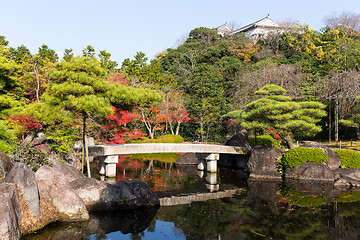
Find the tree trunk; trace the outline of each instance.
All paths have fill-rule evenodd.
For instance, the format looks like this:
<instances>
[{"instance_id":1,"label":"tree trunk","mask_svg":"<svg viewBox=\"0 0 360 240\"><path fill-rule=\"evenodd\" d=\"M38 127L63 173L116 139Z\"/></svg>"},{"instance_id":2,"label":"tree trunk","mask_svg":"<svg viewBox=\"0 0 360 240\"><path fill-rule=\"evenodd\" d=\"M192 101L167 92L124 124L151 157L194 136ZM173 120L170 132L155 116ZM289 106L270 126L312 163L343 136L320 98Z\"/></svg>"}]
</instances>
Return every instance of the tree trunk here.
<instances>
[{"instance_id":1,"label":"tree trunk","mask_svg":"<svg viewBox=\"0 0 360 240\"><path fill-rule=\"evenodd\" d=\"M204 142L204 128L202 120L202 119L201 117L200 126L200 130L201 138L201 142Z\"/></svg>"},{"instance_id":2,"label":"tree trunk","mask_svg":"<svg viewBox=\"0 0 360 240\"><path fill-rule=\"evenodd\" d=\"M89 160L88 149L86 135L86 118L87 118L84 114L83 119L83 145L82 162L82 170L83 172L84 161L84 157L86 158L87 170L88 175L89 179L91 177L90 166Z\"/></svg>"},{"instance_id":3,"label":"tree trunk","mask_svg":"<svg viewBox=\"0 0 360 240\"><path fill-rule=\"evenodd\" d=\"M174 134L174 132L173 127L171 122L168 122L170 130L172 134L173 136Z\"/></svg>"},{"instance_id":4,"label":"tree trunk","mask_svg":"<svg viewBox=\"0 0 360 240\"><path fill-rule=\"evenodd\" d=\"M357 129L356 133L357 135L357 140L360 140L360 126L358 126Z\"/></svg>"},{"instance_id":5,"label":"tree trunk","mask_svg":"<svg viewBox=\"0 0 360 240\"><path fill-rule=\"evenodd\" d=\"M34 73L37 81L37 85L35 89L37 102L40 103L39 93L40 91L40 81L38 73L37 64L37 60L34 65Z\"/></svg>"},{"instance_id":6,"label":"tree trunk","mask_svg":"<svg viewBox=\"0 0 360 240\"><path fill-rule=\"evenodd\" d=\"M288 133L285 137L282 138L286 141L286 142L289 149L294 148L295 147L293 143L292 144L292 139Z\"/></svg>"},{"instance_id":7,"label":"tree trunk","mask_svg":"<svg viewBox=\"0 0 360 240\"><path fill-rule=\"evenodd\" d=\"M331 143L332 133L332 119L331 115L332 117L331 108L331 98L329 98L329 114L328 112L329 116L328 114L329 118L328 122L329 132L329 143Z\"/></svg>"},{"instance_id":8,"label":"tree trunk","mask_svg":"<svg viewBox=\"0 0 360 240\"><path fill-rule=\"evenodd\" d=\"M335 126L335 141L338 142L339 140L339 136L338 129L339 131L338 125L339 123L338 122L339 118L338 120L339 114L339 101L340 100L336 99L335 106L335 122L334 120Z\"/></svg>"},{"instance_id":9,"label":"tree trunk","mask_svg":"<svg viewBox=\"0 0 360 240\"><path fill-rule=\"evenodd\" d=\"M181 122L179 121L178 121L176 129L175 135L179 135L179 131Z\"/></svg>"}]
</instances>

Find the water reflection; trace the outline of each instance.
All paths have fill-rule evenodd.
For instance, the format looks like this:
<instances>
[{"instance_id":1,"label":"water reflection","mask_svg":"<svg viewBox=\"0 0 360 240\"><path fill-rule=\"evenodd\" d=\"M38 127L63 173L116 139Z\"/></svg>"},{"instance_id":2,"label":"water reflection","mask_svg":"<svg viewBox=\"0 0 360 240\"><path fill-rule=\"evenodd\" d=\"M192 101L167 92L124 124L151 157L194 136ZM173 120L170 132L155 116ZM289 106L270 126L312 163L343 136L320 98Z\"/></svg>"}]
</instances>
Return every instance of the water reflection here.
<instances>
[{"instance_id":1,"label":"water reflection","mask_svg":"<svg viewBox=\"0 0 360 240\"><path fill-rule=\"evenodd\" d=\"M178 166L170 162L160 162L153 160L133 162L124 157L123 164L118 166L118 177L114 180L125 179L135 179L146 182L163 201L161 209L149 209L145 211L127 212L107 212L100 214L92 214L90 222L61 223L48 227L38 235L31 235L23 239L331 239L360 239L360 189L343 189L335 188L332 183L322 182L306 182L288 181L284 183L277 181L260 181L248 180L248 176L245 172L229 169L220 169L216 175L197 171L196 167Z\"/></svg>"},{"instance_id":2,"label":"water reflection","mask_svg":"<svg viewBox=\"0 0 360 240\"><path fill-rule=\"evenodd\" d=\"M45 240L49 239L56 240L73 239L71 240L84 239L107 239L107 234L114 232L118 232L119 235L123 235L130 234L135 236L143 232L147 229L151 228L150 224L156 215L158 208L148 208L137 211L131 211L127 212L123 211L112 211L94 212L90 213L90 220L83 222L65 222L52 224L35 234L25 236L21 239L31 240L34 239L41 240ZM96 236L95 238L91 238L90 236Z\"/></svg>"}]
</instances>

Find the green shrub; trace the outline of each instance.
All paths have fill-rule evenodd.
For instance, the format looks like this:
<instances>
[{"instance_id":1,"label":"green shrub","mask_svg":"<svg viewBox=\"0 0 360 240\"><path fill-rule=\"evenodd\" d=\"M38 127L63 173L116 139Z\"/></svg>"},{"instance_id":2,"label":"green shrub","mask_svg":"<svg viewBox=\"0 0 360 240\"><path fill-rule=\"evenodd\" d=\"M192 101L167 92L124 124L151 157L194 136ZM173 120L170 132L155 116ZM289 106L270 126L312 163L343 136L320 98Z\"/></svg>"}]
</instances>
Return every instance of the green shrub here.
<instances>
[{"instance_id":1,"label":"green shrub","mask_svg":"<svg viewBox=\"0 0 360 240\"><path fill-rule=\"evenodd\" d=\"M184 141L184 140L181 136L177 135L173 135L169 134L168 135L164 135L159 137L155 139L153 139L143 138L139 140L131 141L131 143L183 143Z\"/></svg>"},{"instance_id":2,"label":"green shrub","mask_svg":"<svg viewBox=\"0 0 360 240\"><path fill-rule=\"evenodd\" d=\"M283 161L283 163L285 168L293 168L298 166L302 164L303 163L309 162L322 163L326 163L327 161L327 156L321 149L317 148L292 148L284 154Z\"/></svg>"},{"instance_id":3,"label":"green shrub","mask_svg":"<svg viewBox=\"0 0 360 240\"><path fill-rule=\"evenodd\" d=\"M41 166L46 165L50 166L52 165L48 162L48 158L47 155L39 150L28 144L17 142L15 145L15 150L14 154L9 156L13 163L14 162L22 162L28 165L33 171L37 171Z\"/></svg>"},{"instance_id":4,"label":"green shrub","mask_svg":"<svg viewBox=\"0 0 360 240\"><path fill-rule=\"evenodd\" d=\"M255 138L248 138L248 143L252 146L256 145L257 144L260 144L268 146L273 146L279 148L281 148L285 146L284 142L283 141L274 139L271 135L260 135L256 137L256 144L255 144Z\"/></svg>"},{"instance_id":5,"label":"green shrub","mask_svg":"<svg viewBox=\"0 0 360 240\"><path fill-rule=\"evenodd\" d=\"M14 145L15 137L7 128L5 123L1 121L0 124L0 152L8 153L8 154L13 152L14 148Z\"/></svg>"},{"instance_id":6,"label":"green shrub","mask_svg":"<svg viewBox=\"0 0 360 240\"><path fill-rule=\"evenodd\" d=\"M343 149L336 149L334 151L341 160L341 168L360 168L360 153L356 152L358 151Z\"/></svg>"}]
</instances>

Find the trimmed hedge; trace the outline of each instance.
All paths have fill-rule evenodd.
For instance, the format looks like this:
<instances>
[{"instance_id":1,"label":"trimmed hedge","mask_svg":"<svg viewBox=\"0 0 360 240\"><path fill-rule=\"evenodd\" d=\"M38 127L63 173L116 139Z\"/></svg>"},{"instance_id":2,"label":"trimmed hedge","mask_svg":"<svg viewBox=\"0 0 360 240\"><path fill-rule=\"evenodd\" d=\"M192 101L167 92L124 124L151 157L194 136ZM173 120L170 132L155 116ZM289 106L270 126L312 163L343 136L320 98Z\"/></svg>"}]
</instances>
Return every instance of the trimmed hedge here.
<instances>
[{"instance_id":1,"label":"trimmed hedge","mask_svg":"<svg viewBox=\"0 0 360 240\"><path fill-rule=\"evenodd\" d=\"M337 149L333 151L338 155L341 161L341 168L360 168L360 153L357 152L357 151L345 149Z\"/></svg>"},{"instance_id":2,"label":"trimmed hedge","mask_svg":"<svg viewBox=\"0 0 360 240\"><path fill-rule=\"evenodd\" d=\"M285 147L284 146L284 144L280 141L275 139L270 135L260 135L256 137L256 144L260 144L268 146L273 146L279 148ZM255 138L248 138L248 143L251 145L249 146L254 146L255 144Z\"/></svg>"},{"instance_id":3,"label":"trimmed hedge","mask_svg":"<svg viewBox=\"0 0 360 240\"><path fill-rule=\"evenodd\" d=\"M141 138L143 139L139 140L131 141L131 143L183 143L184 141L183 137L182 137L178 135L174 135L168 134L169 135L164 135L160 136L155 139Z\"/></svg>"},{"instance_id":4,"label":"trimmed hedge","mask_svg":"<svg viewBox=\"0 0 360 240\"><path fill-rule=\"evenodd\" d=\"M285 168L293 168L298 166L302 164L303 163L309 162L322 163L326 163L327 161L327 156L321 149L317 148L292 148L284 154L283 160L284 162L283 163Z\"/></svg>"}]
</instances>

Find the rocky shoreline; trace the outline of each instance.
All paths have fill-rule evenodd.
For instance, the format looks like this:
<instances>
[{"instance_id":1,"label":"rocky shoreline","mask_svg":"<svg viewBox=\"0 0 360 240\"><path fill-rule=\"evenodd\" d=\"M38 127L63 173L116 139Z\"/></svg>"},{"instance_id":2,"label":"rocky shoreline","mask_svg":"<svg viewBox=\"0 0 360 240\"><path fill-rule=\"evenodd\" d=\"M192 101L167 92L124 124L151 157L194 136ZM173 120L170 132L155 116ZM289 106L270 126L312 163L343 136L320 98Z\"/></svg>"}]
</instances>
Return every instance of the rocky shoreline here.
<instances>
[{"instance_id":1,"label":"rocky shoreline","mask_svg":"<svg viewBox=\"0 0 360 240\"><path fill-rule=\"evenodd\" d=\"M0 239L18 239L23 235L30 233L42 228L51 222L60 221L85 221L89 219L89 211L100 210L125 210L143 208L158 207L160 203L158 198L148 187L145 183L137 181L121 181L114 183L105 182L84 176L80 171L66 163L63 163L56 160L50 160L51 166L42 166L34 173L25 163L17 163L13 165L6 155L2 154L0 168L11 171L0 171L2 180L0 184Z\"/></svg>"}]
</instances>

